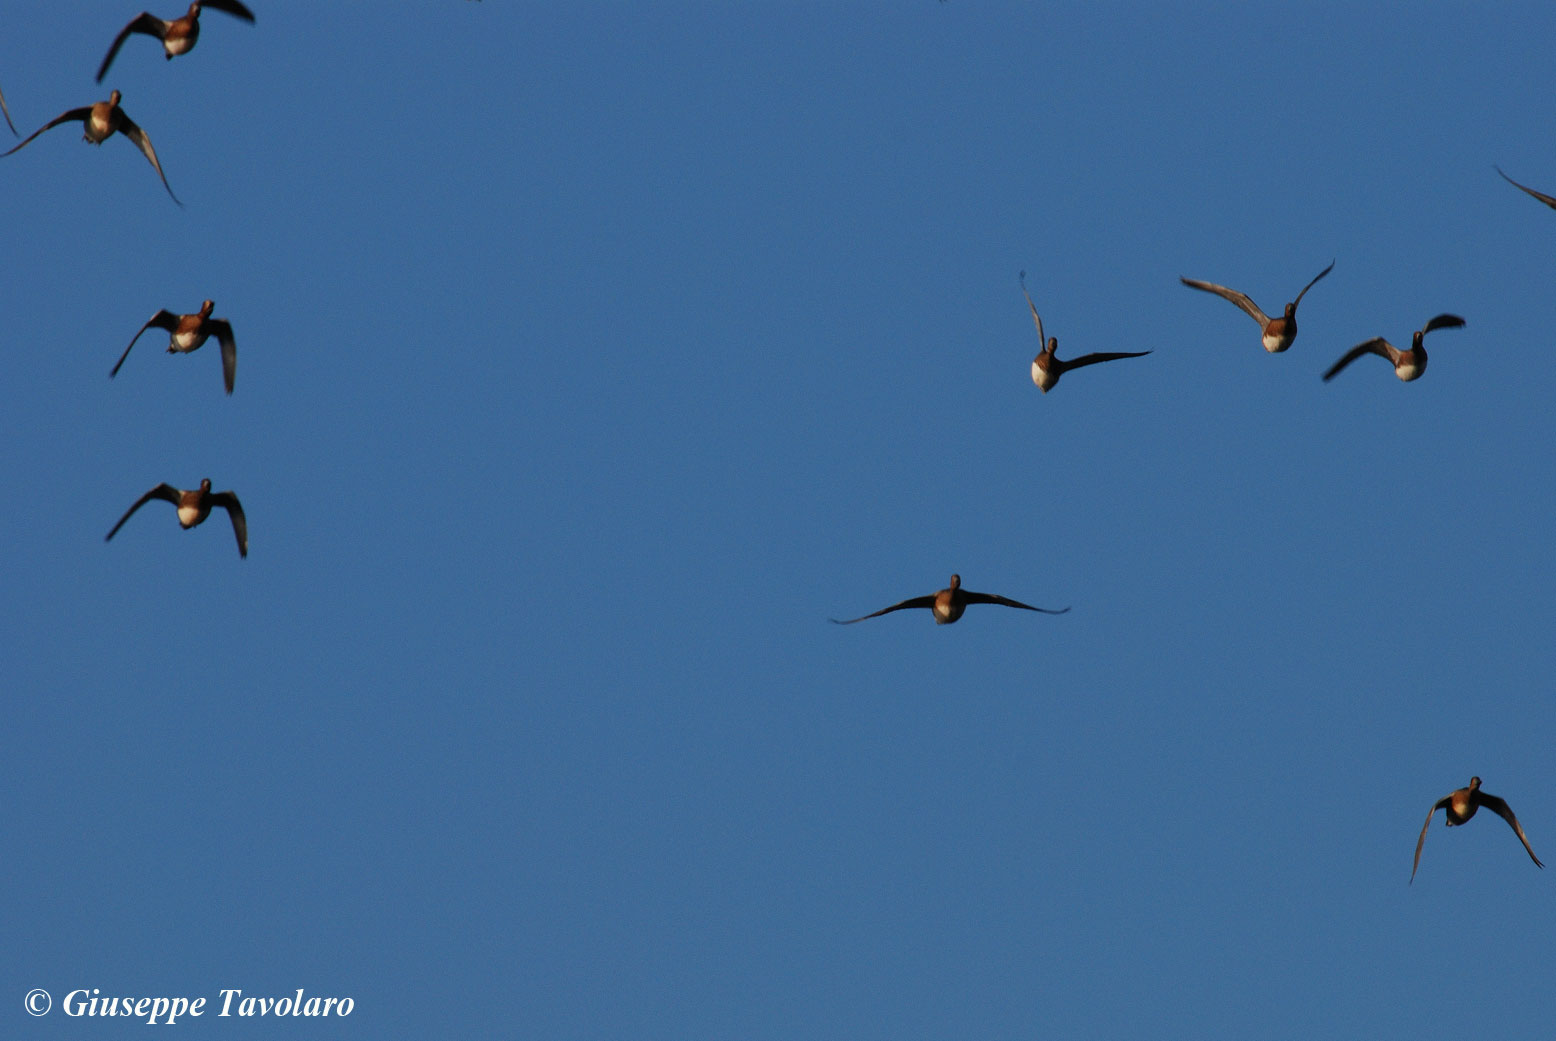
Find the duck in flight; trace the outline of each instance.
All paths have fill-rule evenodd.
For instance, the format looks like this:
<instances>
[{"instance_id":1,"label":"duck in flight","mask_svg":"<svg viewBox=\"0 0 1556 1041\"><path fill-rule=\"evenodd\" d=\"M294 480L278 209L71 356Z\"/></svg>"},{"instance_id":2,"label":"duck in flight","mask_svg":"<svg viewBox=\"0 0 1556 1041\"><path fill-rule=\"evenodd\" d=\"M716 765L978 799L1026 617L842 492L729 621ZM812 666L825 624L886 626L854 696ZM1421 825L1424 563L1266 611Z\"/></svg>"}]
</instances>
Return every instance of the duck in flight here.
<instances>
[{"instance_id":1,"label":"duck in flight","mask_svg":"<svg viewBox=\"0 0 1556 1041\"><path fill-rule=\"evenodd\" d=\"M83 139L98 146L117 131L133 142L147 158L161 178L166 190L175 203L182 204L172 192L148 135L120 108L121 92L113 90L108 100L67 111L49 122L0 157L9 156L22 148L46 131L65 122L80 121L85 125Z\"/></svg>"},{"instance_id":2,"label":"duck in flight","mask_svg":"<svg viewBox=\"0 0 1556 1041\"><path fill-rule=\"evenodd\" d=\"M1537 191L1511 179L1498 167L1494 167L1501 176L1509 183L1548 206L1556 210L1556 197Z\"/></svg>"},{"instance_id":3,"label":"duck in flight","mask_svg":"<svg viewBox=\"0 0 1556 1041\"><path fill-rule=\"evenodd\" d=\"M1424 328L1413 333L1412 346L1407 350L1401 350L1379 336L1354 346L1323 375L1323 381L1330 381L1342 370L1358 358L1366 354L1375 354L1388 360L1394 367L1396 376L1402 381L1408 382L1419 378L1425 371L1428 359L1424 347L1424 336L1435 329L1444 328L1459 328L1467 325L1463 318L1449 314L1439 314L1428 321Z\"/></svg>"},{"instance_id":4,"label":"duck in flight","mask_svg":"<svg viewBox=\"0 0 1556 1041\"><path fill-rule=\"evenodd\" d=\"M1471 778L1469 786L1454 791L1436 802L1430 811L1419 837L1412 872L1411 883L1418 868L1422 847L1433 816L1438 809L1446 810L1446 824L1450 827L1463 824L1473 817L1479 808L1485 807L1503 818L1514 830L1534 864L1543 869L1543 864L1534 853L1522 828L1513 812L1504 800L1481 790L1481 779L1477 776Z\"/></svg>"},{"instance_id":5,"label":"duck in flight","mask_svg":"<svg viewBox=\"0 0 1556 1041\"><path fill-rule=\"evenodd\" d=\"M213 507L223 507L228 513L233 527L241 557L247 558L247 533L245 516L238 498L232 491L212 492L210 478L204 478L198 489L182 490L164 482L145 493L130 507L105 537L105 541L111 540L120 528L142 505L156 498L176 505L179 525L186 530L199 525L208 517Z\"/></svg>"},{"instance_id":6,"label":"duck in flight","mask_svg":"<svg viewBox=\"0 0 1556 1041\"><path fill-rule=\"evenodd\" d=\"M1069 612L1069 607L1056 610L1036 607L998 595L967 591L961 588L961 580L959 574L952 574L948 587L936 593L909 599L858 618L848 620L828 619L837 624L851 624L899 610L913 608L927 608L932 610L936 624L950 624L957 621L970 604L993 604L1057 615Z\"/></svg>"},{"instance_id":7,"label":"duck in flight","mask_svg":"<svg viewBox=\"0 0 1556 1041\"><path fill-rule=\"evenodd\" d=\"M189 353L201 347L211 335L216 336L220 345L226 392L230 395L233 391L235 378L236 356L235 340L230 323L224 319L214 319L210 317L214 307L214 302L208 299L203 302L199 313L179 315L165 309L160 310L147 321L135 335L111 371L110 378L114 377L122 366L134 344L148 328L155 327L170 332L169 353Z\"/></svg>"},{"instance_id":8,"label":"duck in flight","mask_svg":"<svg viewBox=\"0 0 1556 1041\"><path fill-rule=\"evenodd\" d=\"M1313 278L1292 301L1286 304L1283 315L1273 318L1267 316L1247 295L1224 286L1180 276L1180 281L1187 286L1216 294L1233 303L1256 320L1261 328L1263 346L1268 353L1281 353L1291 346L1297 336L1296 310L1305 293L1318 281L1327 275L1335 265L1333 260L1330 265Z\"/></svg>"},{"instance_id":9,"label":"duck in flight","mask_svg":"<svg viewBox=\"0 0 1556 1041\"><path fill-rule=\"evenodd\" d=\"M1021 288L1026 299L1039 335L1041 350L1032 362L1031 375L1034 382L1044 394L1056 385L1064 372L1101 362L1143 356L1152 352L1097 352L1065 360L1056 358L1057 338L1045 338L1042 321L1024 282L1025 272L1021 271L1020 276Z\"/></svg>"},{"instance_id":10,"label":"duck in flight","mask_svg":"<svg viewBox=\"0 0 1556 1041\"><path fill-rule=\"evenodd\" d=\"M184 16L171 20L163 20L143 11L123 28L112 43L95 77L100 84L121 47L129 36L137 33L155 37L161 41L167 61L192 50L198 39L200 30L199 19L202 9L207 7L227 13L251 23L256 22L253 13L239 0L195 0Z\"/></svg>"}]
</instances>

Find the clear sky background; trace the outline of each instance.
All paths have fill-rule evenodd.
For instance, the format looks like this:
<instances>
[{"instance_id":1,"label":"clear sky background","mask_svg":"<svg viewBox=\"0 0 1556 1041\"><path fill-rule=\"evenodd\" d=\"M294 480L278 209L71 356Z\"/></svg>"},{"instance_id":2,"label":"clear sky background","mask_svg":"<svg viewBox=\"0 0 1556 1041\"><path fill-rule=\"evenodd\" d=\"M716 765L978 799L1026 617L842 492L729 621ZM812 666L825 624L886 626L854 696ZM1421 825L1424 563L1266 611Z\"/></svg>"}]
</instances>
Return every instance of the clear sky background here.
<instances>
[{"instance_id":1,"label":"clear sky background","mask_svg":"<svg viewBox=\"0 0 1556 1041\"><path fill-rule=\"evenodd\" d=\"M101 87L92 75L135 2L8 0L0 83L22 134L115 88L155 144L181 210L127 140L90 148L66 125L0 162L6 205L3 638L5 903L0 1032L17 1039L128 1036L135 1024L64 1019L63 993L351 996L356 1012L332 1023L198 1019L177 1030L208 1037L652 1039L1542 1037L1556 1024L1553 884L1494 815L1430 833L1414 885L1410 858L1429 805L1476 774L1518 812L1537 854L1556 859L1552 443L1548 353L1556 216L1494 173L1556 193L1552 4L797 2L254 2L256 26L208 10L197 49L169 64L149 37L130 39ZM159 308L191 312L208 296L237 331L237 393L223 396L216 344L176 357L149 331L112 382L107 373L134 331ZM240 561L224 515L183 533L166 503L150 503L105 546L102 536L145 489L209 478L242 497L252 544ZM973 589L1073 611L1061 618L976 606L954 627L905 611L842 629L829 623L941 588L954 570ZM1367 357L1327 385L1319 375L1353 344L1379 334L1400 344L1439 311L1469 324L1430 336L1431 370L1410 385ZM1178 276L1232 284L1274 312L1333 258L1336 268L1303 299L1297 344L1271 357L1247 316ZM1153 349L1151 356L1075 372L1045 396L1028 379L1037 339L1016 279L1021 269L1061 354ZM33 986L57 1000L44 1020L21 1009Z\"/></svg>"}]
</instances>

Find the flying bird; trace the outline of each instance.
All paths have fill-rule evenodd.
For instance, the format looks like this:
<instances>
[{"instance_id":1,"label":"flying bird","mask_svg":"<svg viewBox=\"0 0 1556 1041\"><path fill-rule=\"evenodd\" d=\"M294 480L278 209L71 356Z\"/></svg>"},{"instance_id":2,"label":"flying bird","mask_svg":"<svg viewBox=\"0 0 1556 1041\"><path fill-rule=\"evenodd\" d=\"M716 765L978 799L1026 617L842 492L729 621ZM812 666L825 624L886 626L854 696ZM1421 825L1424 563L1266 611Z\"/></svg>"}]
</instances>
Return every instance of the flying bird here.
<instances>
[{"instance_id":1,"label":"flying bird","mask_svg":"<svg viewBox=\"0 0 1556 1041\"><path fill-rule=\"evenodd\" d=\"M99 145L117 131L133 142L152 164L174 202L183 205L172 192L148 135L120 108L121 92L113 90L108 100L67 111L46 124L8 152L0 153L0 157L9 156L22 148L46 131L65 122L80 121L85 125L83 139L95 145Z\"/></svg>"},{"instance_id":2,"label":"flying bird","mask_svg":"<svg viewBox=\"0 0 1556 1041\"><path fill-rule=\"evenodd\" d=\"M253 13L239 0L195 0L184 16L168 21L156 17L147 12L140 13L119 32L109 49L96 76L97 82L101 83L109 67L127 38L132 34L138 33L158 38L162 43L167 61L192 50L198 39L200 31L199 19L202 9L206 7L224 12L252 23L256 22Z\"/></svg>"},{"instance_id":3,"label":"flying bird","mask_svg":"<svg viewBox=\"0 0 1556 1041\"><path fill-rule=\"evenodd\" d=\"M11 119L4 97L3 92L0 92L0 114L2 112L8 125L12 130L14 136L19 136Z\"/></svg>"},{"instance_id":4,"label":"flying bird","mask_svg":"<svg viewBox=\"0 0 1556 1041\"><path fill-rule=\"evenodd\" d=\"M1065 360L1056 358L1057 338L1045 338L1042 320L1024 284L1025 271L1020 273L1020 282L1039 335L1041 350L1032 362L1031 375L1034 382L1044 394L1056 385L1064 372L1102 362L1143 356L1152 352L1101 352L1088 354L1071 359Z\"/></svg>"},{"instance_id":5,"label":"flying bird","mask_svg":"<svg viewBox=\"0 0 1556 1041\"><path fill-rule=\"evenodd\" d=\"M1261 328L1263 345L1268 353L1281 353L1291 346L1297 336L1296 310L1303 296L1319 280L1326 276L1335 267L1333 262L1311 280L1292 302L1287 303L1282 316L1270 318L1245 294L1227 287L1203 281L1180 277L1180 281L1187 286L1216 294L1233 303L1256 320Z\"/></svg>"},{"instance_id":6,"label":"flying bird","mask_svg":"<svg viewBox=\"0 0 1556 1041\"><path fill-rule=\"evenodd\" d=\"M182 490L166 483L160 484L144 494L126 512L105 537L105 541L111 540L120 527L143 505L154 498L175 504L180 526L186 530L199 525L208 517L213 507L223 507L228 513L233 527L241 557L247 556L247 533L245 516L238 498L232 491L212 492L210 478L204 478L197 490Z\"/></svg>"},{"instance_id":7,"label":"flying bird","mask_svg":"<svg viewBox=\"0 0 1556 1041\"><path fill-rule=\"evenodd\" d=\"M1501 176L1509 183L1548 206L1556 210L1556 197L1537 191L1515 181L1502 172L1499 167L1494 167Z\"/></svg>"},{"instance_id":8,"label":"flying bird","mask_svg":"<svg viewBox=\"0 0 1556 1041\"><path fill-rule=\"evenodd\" d=\"M227 320L210 318L215 303L208 299L203 302L199 313L179 315L165 309L160 310L145 323L132 339L110 373L110 378L114 377L122 366L135 343L148 328L154 327L170 332L169 353L189 353L201 347L211 335L216 336L220 345L226 392L230 395L233 391L236 365L236 344L231 325Z\"/></svg>"},{"instance_id":9,"label":"flying bird","mask_svg":"<svg viewBox=\"0 0 1556 1041\"><path fill-rule=\"evenodd\" d=\"M1426 334L1438 328L1458 328L1466 325L1464 318L1449 314L1441 314L1430 319L1424 328L1413 333L1411 349L1401 350L1380 337L1375 337L1352 348L1323 375L1323 380L1327 382L1355 360L1366 354L1375 354L1388 360L1394 367L1396 376L1402 381L1408 382L1419 378L1426 369L1428 360L1423 341Z\"/></svg>"},{"instance_id":10,"label":"flying bird","mask_svg":"<svg viewBox=\"0 0 1556 1041\"><path fill-rule=\"evenodd\" d=\"M967 591L962 589L960 575L952 574L949 587L932 594L909 599L858 618L848 620L828 619L837 624L850 624L902 609L915 608L927 608L932 610L936 624L950 624L957 621L970 604L993 604L1057 615L1069 612L1069 607L1056 610L1036 607L998 595Z\"/></svg>"},{"instance_id":11,"label":"flying bird","mask_svg":"<svg viewBox=\"0 0 1556 1041\"><path fill-rule=\"evenodd\" d=\"M1504 800L1481 790L1481 779L1477 776L1471 778L1468 787L1458 789L1436 802L1430 811L1419 837L1412 872L1411 883L1418 868L1422 847L1433 816L1438 809L1446 810L1446 825L1450 827L1463 824L1473 817L1479 808L1484 807L1499 815L1512 827L1535 865L1543 869L1543 864L1534 853L1522 828L1513 812Z\"/></svg>"}]
</instances>

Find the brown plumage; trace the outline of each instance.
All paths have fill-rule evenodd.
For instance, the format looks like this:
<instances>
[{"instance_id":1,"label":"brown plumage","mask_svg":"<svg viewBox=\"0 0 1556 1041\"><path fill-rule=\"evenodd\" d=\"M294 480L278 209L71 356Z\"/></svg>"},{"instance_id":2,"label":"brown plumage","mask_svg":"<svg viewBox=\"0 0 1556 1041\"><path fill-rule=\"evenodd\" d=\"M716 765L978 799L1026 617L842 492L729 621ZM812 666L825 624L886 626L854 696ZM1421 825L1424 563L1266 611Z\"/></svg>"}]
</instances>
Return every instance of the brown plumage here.
<instances>
[{"instance_id":1,"label":"brown plumage","mask_svg":"<svg viewBox=\"0 0 1556 1041\"><path fill-rule=\"evenodd\" d=\"M192 50L198 39L200 30L199 17L203 6L227 13L251 23L255 21L253 13L238 0L195 0L184 16L171 20L164 20L142 11L119 32L109 49L95 77L100 84L121 47L130 35L138 33L155 37L161 41L167 60Z\"/></svg>"},{"instance_id":2,"label":"brown plumage","mask_svg":"<svg viewBox=\"0 0 1556 1041\"><path fill-rule=\"evenodd\" d=\"M107 100L67 111L49 122L0 157L8 156L18 151L47 130L66 122L81 121L84 125L83 139L95 145L100 144L117 131L135 144L154 167L168 193L175 203L182 204L171 191L148 135L120 107L121 93L114 89Z\"/></svg>"},{"instance_id":3,"label":"brown plumage","mask_svg":"<svg viewBox=\"0 0 1556 1041\"><path fill-rule=\"evenodd\" d=\"M1102 362L1143 356L1152 352L1097 352L1070 359L1056 358L1057 338L1045 338L1043 325L1039 314L1025 285L1023 270L1019 278L1021 287L1039 335L1041 350L1032 362L1031 375L1034 383L1045 393L1054 387L1064 372Z\"/></svg>"},{"instance_id":4,"label":"brown plumage","mask_svg":"<svg viewBox=\"0 0 1556 1041\"><path fill-rule=\"evenodd\" d=\"M1256 320L1260 324L1263 346L1270 353L1283 352L1291 346L1297 335L1296 310L1303 296L1319 280L1326 276L1336 264L1332 260L1330 265L1313 278L1292 301L1286 304L1282 315L1274 318L1267 316L1247 295L1224 286L1180 276L1180 281L1187 286L1216 294L1233 303Z\"/></svg>"},{"instance_id":5,"label":"brown plumage","mask_svg":"<svg viewBox=\"0 0 1556 1041\"><path fill-rule=\"evenodd\" d=\"M167 350L171 353L189 353L201 347L211 335L216 336L220 344L226 393L231 394L234 389L236 361L236 348L234 335L230 323L224 319L214 319L210 317L214 307L214 302L208 299L203 302L199 313L179 315L165 309L160 310L147 321L135 335L111 371L110 378L114 377L122 366L135 343L148 328L155 327L170 332L170 340Z\"/></svg>"},{"instance_id":6,"label":"brown plumage","mask_svg":"<svg viewBox=\"0 0 1556 1041\"><path fill-rule=\"evenodd\" d=\"M1531 859L1538 868L1544 865L1534 853L1522 828L1513 812L1504 800L1481 790L1481 779L1476 776L1471 778L1468 786L1454 791L1436 802L1431 809L1418 839L1412 871L1411 884L1417 870L1424 841L1433 816L1438 809L1446 810L1446 825L1450 827L1466 823L1482 806L1502 817L1515 832Z\"/></svg>"},{"instance_id":7,"label":"brown plumage","mask_svg":"<svg viewBox=\"0 0 1556 1041\"><path fill-rule=\"evenodd\" d=\"M198 489L182 490L166 483L159 484L140 497L125 513L105 537L105 541L111 540L120 528L142 505L156 498L176 505L179 524L186 530L199 525L208 517L213 507L223 507L229 514L241 557L247 556L247 538L246 519L239 500L232 491L212 492L210 478L204 478Z\"/></svg>"},{"instance_id":8,"label":"brown plumage","mask_svg":"<svg viewBox=\"0 0 1556 1041\"><path fill-rule=\"evenodd\" d=\"M1466 325L1464 318L1449 314L1436 315L1420 330L1413 333L1412 346L1406 350L1399 349L1383 338L1376 337L1355 346L1337 361L1323 376L1324 381L1329 381L1356 359L1366 354L1375 354L1388 360L1394 367L1396 376L1402 381L1409 382L1419 378L1425 371L1428 359L1423 343L1425 334L1440 328L1458 328Z\"/></svg>"},{"instance_id":9,"label":"brown plumage","mask_svg":"<svg viewBox=\"0 0 1556 1041\"><path fill-rule=\"evenodd\" d=\"M952 624L961 617L968 605L975 604L992 604L1051 614L1062 614L1070 611L1069 607L1056 610L1036 607L998 595L967 591L962 589L960 575L952 574L948 587L933 594L911 598L858 618L847 620L829 619L837 624L850 624L903 609L914 608L927 608L933 611L936 624Z\"/></svg>"}]
</instances>

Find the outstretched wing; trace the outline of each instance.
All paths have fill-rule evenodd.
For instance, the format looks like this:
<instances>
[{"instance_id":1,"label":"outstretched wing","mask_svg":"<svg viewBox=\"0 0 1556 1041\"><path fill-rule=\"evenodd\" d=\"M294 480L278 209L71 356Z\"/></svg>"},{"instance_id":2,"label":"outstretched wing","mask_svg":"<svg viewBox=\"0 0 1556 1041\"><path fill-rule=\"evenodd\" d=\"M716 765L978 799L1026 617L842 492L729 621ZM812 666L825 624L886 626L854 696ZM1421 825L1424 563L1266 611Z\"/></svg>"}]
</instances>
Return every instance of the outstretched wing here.
<instances>
[{"instance_id":1,"label":"outstretched wing","mask_svg":"<svg viewBox=\"0 0 1556 1041\"><path fill-rule=\"evenodd\" d=\"M153 499L161 499L177 505L180 497L180 490L166 483L162 483L152 489L139 498L125 513L105 537L105 541L109 541L130 517L143 505Z\"/></svg>"},{"instance_id":2,"label":"outstretched wing","mask_svg":"<svg viewBox=\"0 0 1556 1041\"><path fill-rule=\"evenodd\" d=\"M162 38L165 32L167 23L147 12L142 12L119 32L109 49L97 73L96 80L101 83L109 67L126 39L135 32Z\"/></svg>"},{"instance_id":3,"label":"outstretched wing","mask_svg":"<svg viewBox=\"0 0 1556 1041\"><path fill-rule=\"evenodd\" d=\"M996 594L990 594L967 591L963 591L963 595L967 604L993 604L1057 615L1066 613L1072 608L1050 609L1036 607Z\"/></svg>"},{"instance_id":4,"label":"outstretched wing","mask_svg":"<svg viewBox=\"0 0 1556 1041\"><path fill-rule=\"evenodd\" d=\"M1096 352L1061 361L1062 370L1066 371L1098 363L1127 358L1140 357L1152 353L1150 351L1142 352Z\"/></svg>"},{"instance_id":5,"label":"outstretched wing","mask_svg":"<svg viewBox=\"0 0 1556 1041\"><path fill-rule=\"evenodd\" d=\"M912 608L933 608L936 597L936 593L909 599L858 618L848 620L828 619L837 624L851 624L898 610Z\"/></svg>"},{"instance_id":6,"label":"outstretched wing","mask_svg":"<svg viewBox=\"0 0 1556 1041\"><path fill-rule=\"evenodd\" d=\"M1046 349L1047 341L1039 314L1025 285L1025 272L1021 271L1019 279L1023 293L1028 303L1039 337L1039 345L1041 349Z\"/></svg>"},{"instance_id":7,"label":"outstretched wing","mask_svg":"<svg viewBox=\"0 0 1556 1041\"><path fill-rule=\"evenodd\" d=\"M240 557L246 558L248 537L245 516L238 498L231 490L211 494L210 501L213 506L220 506L228 511L240 552Z\"/></svg>"},{"instance_id":8,"label":"outstretched wing","mask_svg":"<svg viewBox=\"0 0 1556 1041\"><path fill-rule=\"evenodd\" d=\"M46 131L62 123L72 121L84 121L89 117L92 106L85 106L67 111L49 122L25 139L21 143L4 153L0 153L0 157L8 156L19 150Z\"/></svg>"},{"instance_id":9,"label":"outstretched wing","mask_svg":"<svg viewBox=\"0 0 1556 1041\"><path fill-rule=\"evenodd\" d=\"M1293 302L1293 309L1297 306L1304 295L1318 281L1327 275L1335 265L1335 261L1333 259L1330 265L1311 280L1299 293Z\"/></svg>"},{"instance_id":10,"label":"outstretched wing","mask_svg":"<svg viewBox=\"0 0 1556 1041\"><path fill-rule=\"evenodd\" d=\"M216 335L220 344L226 393L230 395L234 387L236 362L236 349L235 340L229 321L216 319L205 322L207 328Z\"/></svg>"},{"instance_id":11,"label":"outstretched wing","mask_svg":"<svg viewBox=\"0 0 1556 1041\"><path fill-rule=\"evenodd\" d=\"M218 10L251 23L255 23L255 17L249 9L238 0L203 0L203 8Z\"/></svg>"},{"instance_id":12,"label":"outstretched wing","mask_svg":"<svg viewBox=\"0 0 1556 1041\"><path fill-rule=\"evenodd\" d=\"M14 136L20 136L12 121L2 92L0 94L0 113L3 113L8 126L12 129Z\"/></svg>"},{"instance_id":13,"label":"outstretched wing","mask_svg":"<svg viewBox=\"0 0 1556 1041\"><path fill-rule=\"evenodd\" d=\"M1216 294L1233 303L1256 320L1262 329L1270 320L1249 297L1242 293L1224 286L1180 276L1180 281L1187 286Z\"/></svg>"},{"instance_id":14,"label":"outstretched wing","mask_svg":"<svg viewBox=\"0 0 1556 1041\"><path fill-rule=\"evenodd\" d=\"M166 190L175 203L182 207L183 205L172 192L147 134L125 114L121 107L120 112L121 117L120 132L133 142L148 159L158 173Z\"/></svg>"},{"instance_id":15,"label":"outstretched wing","mask_svg":"<svg viewBox=\"0 0 1556 1041\"><path fill-rule=\"evenodd\" d=\"M1465 319L1451 314L1440 314L1430 319L1422 331L1423 335L1440 328L1458 328L1466 325Z\"/></svg>"},{"instance_id":16,"label":"outstretched wing","mask_svg":"<svg viewBox=\"0 0 1556 1041\"><path fill-rule=\"evenodd\" d=\"M155 326L171 332L175 329L179 317L166 309L162 309L146 322L135 335L111 371L110 378L114 377L122 366L128 354L140 336L149 328Z\"/></svg>"},{"instance_id":17,"label":"outstretched wing","mask_svg":"<svg viewBox=\"0 0 1556 1041\"><path fill-rule=\"evenodd\" d=\"M1539 192L1511 179L1498 167L1494 167L1501 176L1511 184L1548 206L1556 210L1556 197Z\"/></svg>"},{"instance_id":18,"label":"outstretched wing","mask_svg":"<svg viewBox=\"0 0 1556 1041\"><path fill-rule=\"evenodd\" d=\"M1377 337L1353 347L1323 375L1323 380L1327 382L1358 358L1368 354L1375 354L1388 360L1392 363L1398 351L1383 338Z\"/></svg>"},{"instance_id":19,"label":"outstretched wing","mask_svg":"<svg viewBox=\"0 0 1556 1041\"><path fill-rule=\"evenodd\" d=\"M1418 868L1421 853L1429 826L1436 811L1445 807L1451 803L1451 794L1439 800L1432 806L1419 837L1416 849L1410 882L1412 885L1414 876Z\"/></svg>"},{"instance_id":20,"label":"outstretched wing","mask_svg":"<svg viewBox=\"0 0 1556 1041\"><path fill-rule=\"evenodd\" d=\"M1479 801L1483 807L1490 809L1504 819L1514 830L1530 857L1537 866L1543 868L1543 864L1534 853L1526 836L1514 813L1503 799L1489 795L1482 790L1479 795Z\"/></svg>"}]
</instances>

